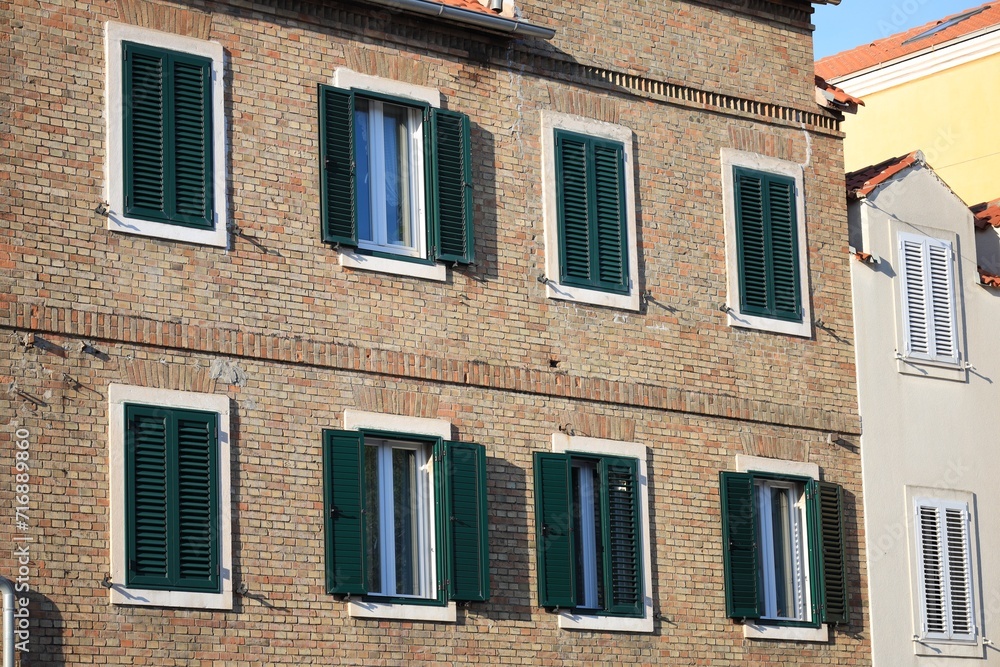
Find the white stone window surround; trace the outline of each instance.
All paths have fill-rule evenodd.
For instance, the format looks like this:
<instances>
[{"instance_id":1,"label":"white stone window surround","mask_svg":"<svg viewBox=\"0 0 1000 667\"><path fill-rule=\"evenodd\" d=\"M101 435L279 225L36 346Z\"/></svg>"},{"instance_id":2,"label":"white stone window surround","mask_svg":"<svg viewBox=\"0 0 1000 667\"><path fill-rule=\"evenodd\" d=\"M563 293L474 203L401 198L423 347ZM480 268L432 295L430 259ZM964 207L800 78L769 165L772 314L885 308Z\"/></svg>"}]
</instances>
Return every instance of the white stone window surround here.
<instances>
[{"instance_id":1,"label":"white stone window surround","mask_svg":"<svg viewBox=\"0 0 1000 667\"><path fill-rule=\"evenodd\" d=\"M972 642L920 639L913 642L914 654L920 656L971 658L983 658L983 636L980 600L983 599L978 576L980 560L978 544L978 525L975 495L967 491L907 485L905 489L911 593L911 610L913 622L913 636L919 638L922 634L921 601L917 544L915 517L916 501L925 499L966 504L970 516L969 544L972 567L971 583L974 614L976 625L976 640Z\"/></svg>"},{"instance_id":2,"label":"white stone window surround","mask_svg":"<svg viewBox=\"0 0 1000 667\"><path fill-rule=\"evenodd\" d=\"M644 614L638 618L580 614L564 611L558 612L558 624L561 629L573 630L650 633L654 630L651 564L650 521L647 464L647 447L641 443L567 435L562 433L552 433L552 453L567 453L572 452L598 454L632 458L637 459L642 535L643 599Z\"/></svg>"},{"instance_id":3,"label":"white stone window surround","mask_svg":"<svg viewBox=\"0 0 1000 667\"><path fill-rule=\"evenodd\" d=\"M434 437L450 441L453 427L447 420L411 417L347 409L344 413L344 429L353 431L368 429ZM455 623L457 619L456 602L449 601L444 605L434 605L383 603L371 600L348 599L348 613L350 617L363 618Z\"/></svg>"},{"instance_id":4,"label":"white stone window surround","mask_svg":"<svg viewBox=\"0 0 1000 667\"><path fill-rule=\"evenodd\" d=\"M226 164L227 152L224 104L224 52L221 44L116 22L107 22L105 28L106 62L107 68L105 116L107 121L105 176L105 195L109 207L107 229L112 231L224 248L228 248L228 204L226 194ZM213 183L214 230L207 230L129 217L124 214L125 184L124 172L123 101L122 44L127 41L203 57L211 60Z\"/></svg>"},{"instance_id":5,"label":"white stone window surround","mask_svg":"<svg viewBox=\"0 0 1000 667\"><path fill-rule=\"evenodd\" d=\"M437 89L359 73L348 68L340 67L335 70L331 85L343 89L353 89L360 92L368 91L426 104L434 108L441 108L441 95ZM443 282L447 280L447 266L441 263L427 264L360 253L351 248L341 247L339 251L339 264L344 267ZM426 228L426 215L423 215L423 223ZM427 201L423 207L426 212Z\"/></svg>"},{"instance_id":6,"label":"white stone window surround","mask_svg":"<svg viewBox=\"0 0 1000 667\"><path fill-rule=\"evenodd\" d=\"M231 486L230 473L230 401L229 396L116 384L110 384L109 389L109 445L110 477L111 577L110 600L112 604L226 610L233 609L232 592ZM125 432L125 403L213 412L218 414L219 528L222 591L218 593L140 589L126 586L127 554L125 501L126 489Z\"/></svg>"},{"instance_id":7,"label":"white stone window surround","mask_svg":"<svg viewBox=\"0 0 1000 667\"><path fill-rule=\"evenodd\" d=\"M606 122L544 109L541 113L542 151L542 191L544 220L546 293L548 298L584 303L639 312L640 306L635 197L635 163L633 151L633 134L631 128ZM559 284L561 265L559 237L557 171L555 161L555 133L557 129L622 143L624 150L624 173L626 208L626 249L628 260L630 290L628 294L616 294L597 290Z\"/></svg>"},{"instance_id":8,"label":"white stone window surround","mask_svg":"<svg viewBox=\"0 0 1000 667\"><path fill-rule=\"evenodd\" d=\"M732 326L804 337L812 337L812 323L808 265L808 245L806 235L806 217L803 167L794 162L724 147L721 151L723 201L726 247L727 303L727 323ZM795 185L799 277L802 312L802 322L795 322L742 313L741 308L739 273L739 247L737 243L734 167L740 167L784 176L794 179Z\"/></svg>"},{"instance_id":9,"label":"white stone window surround","mask_svg":"<svg viewBox=\"0 0 1000 667\"><path fill-rule=\"evenodd\" d=\"M755 639L812 642L829 642L829 630L827 624L821 624L819 628L792 627L747 621L743 623L744 637L748 639ZM820 477L819 465L810 463L798 462L745 455L736 455L736 471L742 473L755 472L806 477L819 481ZM807 526L807 531L814 528Z\"/></svg>"}]
</instances>

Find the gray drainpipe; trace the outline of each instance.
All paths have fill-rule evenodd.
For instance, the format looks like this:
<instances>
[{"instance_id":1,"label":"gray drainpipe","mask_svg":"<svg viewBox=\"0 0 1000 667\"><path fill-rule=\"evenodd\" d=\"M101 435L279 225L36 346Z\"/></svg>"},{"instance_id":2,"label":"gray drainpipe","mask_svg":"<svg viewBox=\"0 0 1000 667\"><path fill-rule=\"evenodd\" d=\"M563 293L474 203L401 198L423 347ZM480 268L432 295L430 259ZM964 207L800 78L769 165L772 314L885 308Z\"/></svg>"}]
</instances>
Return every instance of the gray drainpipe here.
<instances>
[{"instance_id":1,"label":"gray drainpipe","mask_svg":"<svg viewBox=\"0 0 1000 667\"><path fill-rule=\"evenodd\" d=\"M15 632L14 623L15 601L15 591L11 582L4 577L0 577L0 591L2 591L3 601L3 667L15 667Z\"/></svg>"},{"instance_id":2,"label":"gray drainpipe","mask_svg":"<svg viewBox=\"0 0 1000 667\"><path fill-rule=\"evenodd\" d=\"M514 19L510 19L458 8L427 0L368 0L372 3L415 13L451 19L457 22L476 26L496 31L550 40L555 34L555 30L534 25Z\"/></svg>"}]
</instances>

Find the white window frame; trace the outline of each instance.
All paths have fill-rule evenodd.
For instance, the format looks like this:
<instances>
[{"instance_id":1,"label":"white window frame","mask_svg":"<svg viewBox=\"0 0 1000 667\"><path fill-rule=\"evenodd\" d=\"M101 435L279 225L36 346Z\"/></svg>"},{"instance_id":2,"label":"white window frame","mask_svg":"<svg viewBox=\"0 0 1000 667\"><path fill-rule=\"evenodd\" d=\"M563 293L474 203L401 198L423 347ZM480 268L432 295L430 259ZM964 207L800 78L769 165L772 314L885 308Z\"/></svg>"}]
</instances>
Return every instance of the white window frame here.
<instances>
[{"instance_id":1,"label":"white window frame","mask_svg":"<svg viewBox=\"0 0 1000 667\"><path fill-rule=\"evenodd\" d=\"M983 654L983 642L979 604L981 599L975 565L980 562L976 533L975 497L971 492L923 487L906 486L906 497L909 538L909 550L911 578L911 590L913 617L914 654L924 656L981 658ZM926 612L924 602L924 565L921 548L918 512L920 506L934 507L943 511L947 509L958 509L963 511L967 522L966 573L969 589L973 634L962 637L928 632L925 623ZM947 592L947 556L944 556L944 585ZM949 593L946 600L948 621L950 626L951 603Z\"/></svg>"},{"instance_id":2,"label":"white window frame","mask_svg":"<svg viewBox=\"0 0 1000 667\"><path fill-rule=\"evenodd\" d=\"M638 480L642 546L643 590L643 616L635 618L607 616L591 614L577 614L567 611L559 611L558 616L559 628L571 630L604 631L647 633L653 632L653 607L651 563L650 524L647 466L647 447L640 443L568 435L561 433L552 433L552 453L578 453L616 456L636 459Z\"/></svg>"},{"instance_id":3,"label":"white window frame","mask_svg":"<svg viewBox=\"0 0 1000 667\"><path fill-rule=\"evenodd\" d=\"M356 410L344 410L344 430L356 431L366 429L427 436L450 440L452 436L452 424L447 420L412 417ZM366 618L455 623L457 619L457 608L455 601L447 601L445 605L388 603L379 602L373 599L359 600L348 598L348 615L357 618ZM436 528L433 524L433 512L430 512L431 527L429 548L432 567L436 567ZM428 456L428 483L433 479L433 458ZM433 483L429 488L430 508L435 504ZM437 574L435 570L431 586L432 592L437 590Z\"/></svg>"},{"instance_id":4,"label":"white window frame","mask_svg":"<svg viewBox=\"0 0 1000 667\"><path fill-rule=\"evenodd\" d=\"M896 248L899 283L899 297L902 311L901 320L903 338L902 355L908 360L927 362L956 367L961 361L957 311L956 284L955 276L956 268L953 242L920 234L898 231ZM947 297L949 310L947 323L952 337L952 353L938 353L939 337L932 304L934 297L934 285L932 279L932 251L945 254L945 285L939 285L938 289L943 288L947 293L939 296ZM922 292L923 306L922 316L926 320L927 352L913 350L913 332L911 328L912 312L910 294L912 281L920 281L920 285L913 285L917 292ZM920 245L921 275L915 276L909 273L905 245Z\"/></svg>"},{"instance_id":5,"label":"white window frame","mask_svg":"<svg viewBox=\"0 0 1000 667\"><path fill-rule=\"evenodd\" d=\"M813 327L809 286L808 251L803 167L795 162L723 147L720 158L722 169L722 193L725 233L727 289L727 322L729 326L766 331L809 338ZM784 176L794 180L795 187L799 282L802 316L801 323L744 313L741 308L739 262L739 248L736 224L737 209L734 170L737 166L743 168Z\"/></svg>"},{"instance_id":6,"label":"white window frame","mask_svg":"<svg viewBox=\"0 0 1000 667\"><path fill-rule=\"evenodd\" d=\"M222 45L218 43L115 22L106 22L105 27L106 97L106 128L105 195L108 206L107 229L123 233L224 248L228 248L228 203L226 193L226 164L227 152L224 98L224 53ZM212 176L214 228L207 230L125 216L124 131L124 114L122 56L123 43L127 41L202 57L211 60L211 95L213 170Z\"/></svg>"},{"instance_id":7,"label":"white window frame","mask_svg":"<svg viewBox=\"0 0 1000 667\"><path fill-rule=\"evenodd\" d=\"M744 637L748 639L812 642L829 642L829 631L828 624L822 622L818 628L800 627L793 627L782 625L773 625L766 622L754 622L747 620L743 625ZM743 473L755 472L802 477L820 481L820 470L818 465L812 463L792 461L745 455L736 455L736 471ZM806 539L808 539L808 524L805 528ZM806 558L808 558L808 548L806 548ZM812 610L810 605L807 610Z\"/></svg>"},{"instance_id":8,"label":"white window frame","mask_svg":"<svg viewBox=\"0 0 1000 667\"><path fill-rule=\"evenodd\" d=\"M365 92L377 93L428 105L433 108L441 108L441 95L437 89L359 73L342 67L337 68L330 83L335 87L348 90L353 89L363 97ZM358 252L354 249L342 246L338 248L340 265L344 267L443 282L447 280L447 266L439 261L429 264L387 257L379 257ZM421 172L418 186L421 204L418 213L418 232L421 236L421 259L429 259L426 238L427 216L424 186L426 176L423 166L423 142L421 137L419 162L416 157L411 166ZM385 247L363 242L359 241L359 248L404 255L396 245Z\"/></svg>"},{"instance_id":9,"label":"white window frame","mask_svg":"<svg viewBox=\"0 0 1000 667\"><path fill-rule=\"evenodd\" d=\"M630 128L606 122L544 109L541 113L542 151L542 190L544 219L546 296L550 298L634 311L640 310L637 240L637 225L635 205L635 163L633 151L633 134ZM628 259L629 293L616 294L598 290L560 284L561 264L559 237L557 171L555 160L555 130L562 130L621 143L624 150L624 165L626 232L625 248Z\"/></svg>"},{"instance_id":10,"label":"white window frame","mask_svg":"<svg viewBox=\"0 0 1000 667\"><path fill-rule=\"evenodd\" d=\"M231 487L230 472L230 397L222 395L160 389L111 383L109 387L109 459L110 481L110 567L111 577L110 600L112 604L126 605L228 610L233 608L232 593ZM126 458L125 403L135 403L168 408L206 411L218 414L219 534L221 565L220 579L222 588L220 593L144 589L126 586L127 563Z\"/></svg>"},{"instance_id":11,"label":"white window frame","mask_svg":"<svg viewBox=\"0 0 1000 667\"><path fill-rule=\"evenodd\" d=\"M808 541L808 530L805 506L806 492L803 484L785 481L762 479L755 482L758 513L761 526L761 539L760 552L764 563L770 563L772 567L762 567L762 579L765 608L763 620L810 622L811 618L811 580ZM793 549L794 562L793 573L796 592L798 615L794 617L782 617L775 615L768 615L768 611L776 609L776 583L774 579L774 565L776 557L773 548L773 524L769 489L780 489L795 496L795 502L790 505L793 509L791 516L792 532L795 543Z\"/></svg>"}]
</instances>

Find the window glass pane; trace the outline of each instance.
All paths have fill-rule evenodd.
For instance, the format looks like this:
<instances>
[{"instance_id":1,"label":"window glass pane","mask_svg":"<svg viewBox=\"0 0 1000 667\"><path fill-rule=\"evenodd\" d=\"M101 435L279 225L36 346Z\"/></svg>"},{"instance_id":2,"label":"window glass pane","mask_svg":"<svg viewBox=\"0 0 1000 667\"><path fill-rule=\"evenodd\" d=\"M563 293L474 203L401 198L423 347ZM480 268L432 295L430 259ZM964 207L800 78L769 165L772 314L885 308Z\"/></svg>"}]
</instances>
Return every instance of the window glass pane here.
<instances>
[{"instance_id":1,"label":"window glass pane","mask_svg":"<svg viewBox=\"0 0 1000 667\"><path fill-rule=\"evenodd\" d=\"M794 561L791 516L792 508L789 503L789 491L785 489L770 489L771 496L773 533L772 537L774 560L776 609L774 614L779 617L793 617L795 613L795 603L794 599L795 585L794 576L795 572Z\"/></svg>"},{"instance_id":2,"label":"window glass pane","mask_svg":"<svg viewBox=\"0 0 1000 667\"><path fill-rule=\"evenodd\" d=\"M758 482L759 530L761 543L760 574L763 588L764 616L768 618L805 621L809 620L808 607L808 582L805 543L805 517L802 505L803 494L801 485L776 482Z\"/></svg>"},{"instance_id":3,"label":"window glass pane","mask_svg":"<svg viewBox=\"0 0 1000 667\"><path fill-rule=\"evenodd\" d=\"M362 98L356 98L355 105L354 131L355 135L355 149L358 238L361 240L374 241L372 233L371 180L369 122L369 101Z\"/></svg>"},{"instance_id":4,"label":"window glass pane","mask_svg":"<svg viewBox=\"0 0 1000 667\"><path fill-rule=\"evenodd\" d=\"M386 243L409 248L414 246L412 230L413 214L411 203L412 196L410 179L412 156L412 148L408 121L409 111L406 107L385 103L383 107L383 134L385 175Z\"/></svg>"},{"instance_id":5,"label":"window glass pane","mask_svg":"<svg viewBox=\"0 0 1000 667\"><path fill-rule=\"evenodd\" d=\"M599 481L597 477L597 467L591 462L574 462L572 472L572 485L574 516L574 548L577 555L575 572L577 591L578 607L589 608L597 608L601 607L600 590L601 578L598 573L598 563L601 562L599 551L601 542L600 509L597 492Z\"/></svg>"},{"instance_id":6,"label":"window glass pane","mask_svg":"<svg viewBox=\"0 0 1000 667\"><path fill-rule=\"evenodd\" d=\"M380 540L380 492L378 470L379 447L367 446L364 449L364 469L365 517L368 590L373 593L382 593L382 577Z\"/></svg>"},{"instance_id":7,"label":"window glass pane","mask_svg":"<svg viewBox=\"0 0 1000 667\"><path fill-rule=\"evenodd\" d=\"M417 543L419 530L416 493L417 481L416 452L411 449L392 449L393 489L393 518L395 555L396 595L419 595L419 572L420 556Z\"/></svg>"}]
</instances>

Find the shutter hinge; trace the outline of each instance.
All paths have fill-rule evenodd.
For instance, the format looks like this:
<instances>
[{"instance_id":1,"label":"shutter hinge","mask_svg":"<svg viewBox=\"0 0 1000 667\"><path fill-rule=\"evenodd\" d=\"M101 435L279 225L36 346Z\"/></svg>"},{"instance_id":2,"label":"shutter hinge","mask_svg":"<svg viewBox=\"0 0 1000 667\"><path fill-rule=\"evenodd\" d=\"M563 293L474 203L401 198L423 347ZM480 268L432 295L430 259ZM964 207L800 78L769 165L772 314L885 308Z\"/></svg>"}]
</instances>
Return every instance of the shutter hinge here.
<instances>
[{"instance_id":1,"label":"shutter hinge","mask_svg":"<svg viewBox=\"0 0 1000 667\"><path fill-rule=\"evenodd\" d=\"M134 560L129 560L129 569L133 571L137 570L137 562Z\"/></svg>"}]
</instances>

